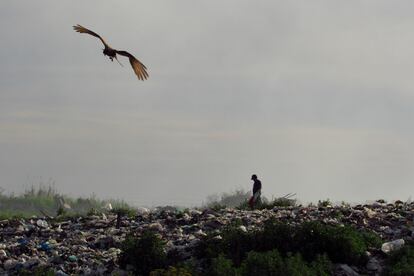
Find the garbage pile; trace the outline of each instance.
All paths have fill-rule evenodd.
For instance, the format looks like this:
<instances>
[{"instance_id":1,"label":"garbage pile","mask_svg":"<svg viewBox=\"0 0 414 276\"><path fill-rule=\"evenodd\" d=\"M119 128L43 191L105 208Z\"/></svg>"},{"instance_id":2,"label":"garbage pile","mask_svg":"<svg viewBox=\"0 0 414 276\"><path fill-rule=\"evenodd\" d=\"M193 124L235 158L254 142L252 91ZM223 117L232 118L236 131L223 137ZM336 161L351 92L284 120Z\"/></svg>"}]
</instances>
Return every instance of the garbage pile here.
<instances>
[{"instance_id":1,"label":"garbage pile","mask_svg":"<svg viewBox=\"0 0 414 276\"><path fill-rule=\"evenodd\" d=\"M243 223L240 227L244 231L250 231L262 227L265 221L272 218L291 224L298 224L308 221L318 221L333 225L350 224L360 229L369 229L380 235L386 242L382 247L382 253L387 254L403 246L405 241L413 239L413 231L414 203L404 203L400 201L390 204L380 201L368 205L340 206L276 207L270 210L243 210L229 209L215 210L207 209L203 210L193 209L179 210L171 207L150 209L138 208L136 218L123 217L119 222L115 214L74 218L64 221L43 218L0 220L0 275L16 275L22 270L33 270L41 266L53 268L57 275L85 274L90 275L122 275L127 272L119 269L118 258L121 252L120 245L129 232L141 233L148 229L157 232L166 242L167 251L174 250L185 260L191 258L194 249L202 237L213 231L219 232L225 226L237 221ZM337 264L336 275L357 275L361 273L375 275L382 270L381 256L376 252L366 252L371 258L364 269L351 267L346 264Z\"/></svg>"}]
</instances>

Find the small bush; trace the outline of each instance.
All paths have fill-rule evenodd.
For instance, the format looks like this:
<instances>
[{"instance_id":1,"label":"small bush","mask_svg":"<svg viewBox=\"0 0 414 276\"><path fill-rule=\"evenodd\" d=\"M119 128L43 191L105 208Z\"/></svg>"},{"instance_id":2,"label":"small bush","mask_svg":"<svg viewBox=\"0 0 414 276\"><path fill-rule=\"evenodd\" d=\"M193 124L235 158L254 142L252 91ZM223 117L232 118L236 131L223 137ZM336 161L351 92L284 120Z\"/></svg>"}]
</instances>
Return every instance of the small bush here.
<instances>
[{"instance_id":1,"label":"small bush","mask_svg":"<svg viewBox=\"0 0 414 276\"><path fill-rule=\"evenodd\" d=\"M381 237L372 231L368 230L360 230L360 233L367 247L378 248L382 245L384 241L381 238Z\"/></svg>"},{"instance_id":2,"label":"small bush","mask_svg":"<svg viewBox=\"0 0 414 276\"><path fill-rule=\"evenodd\" d=\"M217 258L213 258L211 262L211 264L206 274L210 276L234 276L238 275L237 272L236 268L233 266L233 262L229 259L228 259L222 254L220 254Z\"/></svg>"},{"instance_id":3,"label":"small bush","mask_svg":"<svg viewBox=\"0 0 414 276\"><path fill-rule=\"evenodd\" d=\"M217 257L221 254L230 259L231 259L236 266L240 266L241 262L245 257L248 252L254 249L253 237L252 233L247 233L243 231L236 225L232 225L224 228L221 234L222 239L218 239L213 235L209 235L201 241L198 247L197 252L197 256L200 258L206 258L210 260Z\"/></svg>"},{"instance_id":4,"label":"small bush","mask_svg":"<svg viewBox=\"0 0 414 276\"><path fill-rule=\"evenodd\" d=\"M265 222L264 229L253 232L243 232L240 228L232 226L223 230L221 234L222 239L218 239L211 235L202 240L198 249L198 257L210 259L222 254L227 258L232 260L234 265L238 267L246 257L248 252L252 251L263 252L269 251L277 249L282 256L286 256L290 253L294 254L299 253L309 263L316 261L319 255L325 254L331 260L335 262L353 264L361 264L366 262L367 258L365 254L368 246L378 247L380 239L375 233L369 232L361 232L350 226L333 226L327 225L317 222L308 222L295 226L274 221Z\"/></svg>"},{"instance_id":5,"label":"small bush","mask_svg":"<svg viewBox=\"0 0 414 276\"><path fill-rule=\"evenodd\" d=\"M276 207L293 207L297 205L297 201L296 199L282 198L277 198L271 201L270 201L264 197L261 197L261 201L257 203L254 207L254 209L262 210L265 209L272 209ZM237 206L237 209L244 210L250 210L251 208L248 203L248 200L246 200Z\"/></svg>"},{"instance_id":6,"label":"small bush","mask_svg":"<svg viewBox=\"0 0 414 276\"><path fill-rule=\"evenodd\" d=\"M207 202L206 207L213 209L230 207L234 208L245 202L249 199L250 195L250 191L244 191L243 189L239 189L231 193L224 193L220 196L216 195L212 195L207 198Z\"/></svg>"},{"instance_id":7,"label":"small bush","mask_svg":"<svg viewBox=\"0 0 414 276\"><path fill-rule=\"evenodd\" d=\"M296 241L295 232L296 231L294 227L286 223L281 223L274 220L270 220L265 223L263 230L258 232L256 235L255 244L255 250L260 251L267 251L277 248L281 253L285 254L288 252L293 252L295 249L295 245Z\"/></svg>"},{"instance_id":8,"label":"small bush","mask_svg":"<svg viewBox=\"0 0 414 276\"><path fill-rule=\"evenodd\" d=\"M329 259L324 263L314 262L310 265L307 264L299 253L294 254L296 255L288 255L285 261L285 272L279 275L300 276L316 276L314 275L326 276L330 275L330 270Z\"/></svg>"},{"instance_id":9,"label":"small bush","mask_svg":"<svg viewBox=\"0 0 414 276\"><path fill-rule=\"evenodd\" d=\"M127 236L124 242L122 243L121 248L122 251L119 259L119 263L121 268L125 268L129 265L132 266L134 273L141 275L148 275L152 271L158 269L162 269L166 267L167 260L166 255L164 248L164 242L157 236L152 232L146 231L139 238L132 235Z\"/></svg>"},{"instance_id":10,"label":"small bush","mask_svg":"<svg viewBox=\"0 0 414 276\"><path fill-rule=\"evenodd\" d=\"M333 269L332 263L326 254L322 255L318 255L314 261L310 264L313 272L314 272L314 275L323 276L328 276L332 274L332 267Z\"/></svg>"},{"instance_id":11,"label":"small bush","mask_svg":"<svg viewBox=\"0 0 414 276\"><path fill-rule=\"evenodd\" d=\"M319 256L311 263L306 263L298 252L294 255L289 253L286 257L281 257L283 256L276 249L266 252L256 252L252 251L248 253L247 257L243 262L239 271L242 276L258 275L269 276L275 275L298 276L307 275L312 276L316 275L323 276L327 276L331 275L332 265L327 256Z\"/></svg>"},{"instance_id":12,"label":"small bush","mask_svg":"<svg viewBox=\"0 0 414 276\"><path fill-rule=\"evenodd\" d=\"M261 275L265 276L270 275L284 275L283 271L284 265L283 258L276 249L271 251L261 253L253 251L249 252L246 259L243 262L240 269L241 275Z\"/></svg>"},{"instance_id":13,"label":"small bush","mask_svg":"<svg viewBox=\"0 0 414 276\"><path fill-rule=\"evenodd\" d=\"M309 222L301 225L297 230L295 234L296 251L300 252L305 259L309 260L313 260L317 255L326 253L332 261L353 264L358 264L366 261L365 251L367 250L367 245L361 233L354 228L349 226L344 226L346 227L325 225L318 222Z\"/></svg>"},{"instance_id":14,"label":"small bush","mask_svg":"<svg viewBox=\"0 0 414 276\"><path fill-rule=\"evenodd\" d=\"M187 270L185 268L175 267L170 266L168 269L158 269L150 272L149 276L191 276L192 274Z\"/></svg>"}]
</instances>

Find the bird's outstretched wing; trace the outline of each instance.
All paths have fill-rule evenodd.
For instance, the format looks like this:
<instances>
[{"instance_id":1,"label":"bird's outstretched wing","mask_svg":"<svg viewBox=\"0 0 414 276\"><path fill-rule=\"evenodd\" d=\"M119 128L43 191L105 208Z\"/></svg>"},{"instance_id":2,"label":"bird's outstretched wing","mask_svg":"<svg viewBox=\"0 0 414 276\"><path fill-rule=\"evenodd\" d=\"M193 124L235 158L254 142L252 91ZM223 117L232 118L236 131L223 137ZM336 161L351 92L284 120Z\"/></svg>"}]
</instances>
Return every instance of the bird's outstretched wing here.
<instances>
[{"instance_id":1,"label":"bird's outstretched wing","mask_svg":"<svg viewBox=\"0 0 414 276\"><path fill-rule=\"evenodd\" d=\"M138 78L138 79L143 80L147 79L149 75L148 74L146 70L147 69L144 64L143 64L131 54L125 51L118 51L117 49L116 53L120 55L128 57L131 65L134 71Z\"/></svg>"},{"instance_id":2,"label":"bird's outstretched wing","mask_svg":"<svg viewBox=\"0 0 414 276\"><path fill-rule=\"evenodd\" d=\"M77 32L82 33L86 33L96 37L100 39L101 40L105 47L109 47L110 49L110 46L105 42L103 38L96 33L78 24L79 25L73 26L73 29Z\"/></svg>"}]
</instances>

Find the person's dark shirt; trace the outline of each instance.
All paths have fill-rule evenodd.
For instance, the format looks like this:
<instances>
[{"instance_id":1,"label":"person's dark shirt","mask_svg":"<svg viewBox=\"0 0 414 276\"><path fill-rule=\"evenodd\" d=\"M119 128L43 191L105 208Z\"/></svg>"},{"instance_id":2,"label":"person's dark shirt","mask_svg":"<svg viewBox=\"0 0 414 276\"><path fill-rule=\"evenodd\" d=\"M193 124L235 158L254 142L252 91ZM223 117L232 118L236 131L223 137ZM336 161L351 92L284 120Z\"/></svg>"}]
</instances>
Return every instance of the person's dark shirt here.
<instances>
[{"instance_id":1,"label":"person's dark shirt","mask_svg":"<svg viewBox=\"0 0 414 276\"><path fill-rule=\"evenodd\" d=\"M254 180L253 189L253 194L254 194L262 188L261 181L257 179Z\"/></svg>"}]
</instances>

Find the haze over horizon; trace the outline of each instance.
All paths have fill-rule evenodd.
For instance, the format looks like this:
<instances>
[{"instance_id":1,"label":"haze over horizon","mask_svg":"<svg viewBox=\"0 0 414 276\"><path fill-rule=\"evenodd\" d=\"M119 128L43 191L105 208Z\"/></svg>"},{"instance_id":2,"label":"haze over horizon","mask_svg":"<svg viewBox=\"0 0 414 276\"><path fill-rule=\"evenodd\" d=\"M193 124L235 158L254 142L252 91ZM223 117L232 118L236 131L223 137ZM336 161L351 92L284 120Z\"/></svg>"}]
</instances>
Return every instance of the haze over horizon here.
<instances>
[{"instance_id":1,"label":"haze over horizon","mask_svg":"<svg viewBox=\"0 0 414 276\"><path fill-rule=\"evenodd\" d=\"M95 0L85 2L44 0L29 2L5 0L0 2L0 16L2 48L0 55L0 186L11 192L18 192L31 185L53 178L57 191L77 196L94 194L102 198L121 198L139 205L158 205L167 204L190 205L201 203L208 195L232 191L238 188L251 189L250 174L256 173L263 182L263 195L270 198L292 192L303 202L325 199L356 202L381 198L407 200L414 192L414 80L414 19L411 13L414 3L410 1L389 2L384 0L348 1L251 1L243 0L215 1L127 1L103 2ZM74 32L71 27L80 24L100 34L115 48L129 51L148 67L149 79L143 82L137 80L126 58L120 57L123 67L103 56L101 42L94 37Z\"/></svg>"}]
</instances>

